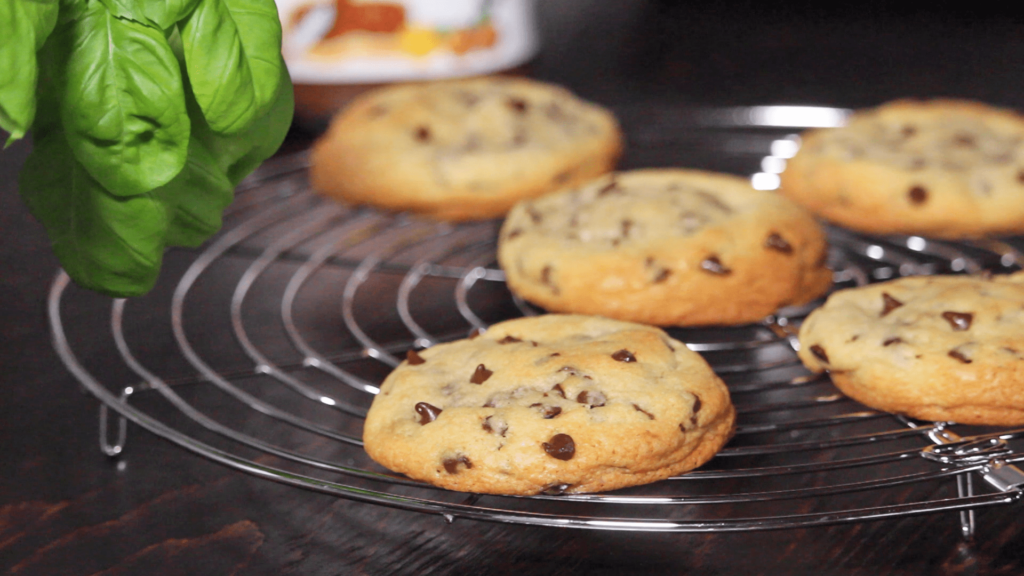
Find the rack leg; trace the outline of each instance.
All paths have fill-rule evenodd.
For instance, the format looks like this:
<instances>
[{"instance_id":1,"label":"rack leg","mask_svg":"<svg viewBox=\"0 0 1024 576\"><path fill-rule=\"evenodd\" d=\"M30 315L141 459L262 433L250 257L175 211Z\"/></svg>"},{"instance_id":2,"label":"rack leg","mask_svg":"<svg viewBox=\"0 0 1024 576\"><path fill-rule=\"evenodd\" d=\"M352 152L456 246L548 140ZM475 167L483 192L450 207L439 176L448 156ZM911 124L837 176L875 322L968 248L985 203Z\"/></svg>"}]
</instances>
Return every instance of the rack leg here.
<instances>
[{"instance_id":1,"label":"rack leg","mask_svg":"<svg viewBox=\"0 0 1024 576\"><path fill-rule=\"evenodd\" d=\"M966 541L973 541L975 530L975 511L972 509L959 512L962 535ZM970 473L956 475L958 492L959 497L964 497L973 496L973 477Z\"/></svg>"}]
</instances>

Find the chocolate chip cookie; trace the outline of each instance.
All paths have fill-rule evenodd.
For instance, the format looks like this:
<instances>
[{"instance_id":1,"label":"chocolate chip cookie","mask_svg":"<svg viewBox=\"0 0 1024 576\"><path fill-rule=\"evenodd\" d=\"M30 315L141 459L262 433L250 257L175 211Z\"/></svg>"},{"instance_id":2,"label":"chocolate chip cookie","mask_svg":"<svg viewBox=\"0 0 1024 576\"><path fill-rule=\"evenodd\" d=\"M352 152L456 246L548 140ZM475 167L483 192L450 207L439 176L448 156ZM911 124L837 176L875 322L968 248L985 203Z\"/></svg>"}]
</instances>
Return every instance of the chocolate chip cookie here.
<instances>
[{"instance_id":1,"label":"chocolate chip cookie","mask_svg":"<svg viewBox=\"0 0 1024 576\"><path fill-rule=\"evenodd\" d=\"M1024 117L1013 112L972 102L949 100L914 101L904 100L854 114L846 127L811 131L803 136L800 151L791 159L782 175L781 191L822 217L853 230L884 234L892 233L915 234L941 238L961 238L1024 232Z\"/></svg>"},{"instance_id":2,"label":"chocolate chip cookie","mask_svg":"<svg viewBox=\"0 0 1024 576\"><path fill-rule=\"evenodd\" d=\"M831 271L825 267L827 248L825 235L807 211L773 192L754 190L745 178L683 169L633 170L606 176L579 187L520 203L509 213L499 236L498 259L512 291L550 311L590 314L657 325L693 325L740 324L759 320L783 305L806 303L822 295L831 286Z\"/></svg>"},{"instance_id":3,"label":"chocolate chip cookie","mask_svg":"<svg viewBox=\"0 0 1024 576\"><path fill-rule=\"evenodd\" d=\"M655 481L696 468L711 458L731 437L735 413L726 387L701 357L656 328L595 317L571 315L549 315L511 320L494 325L480 336L409 353L407 359L387 377L366 418L363 437L367 453L384 467L450 490L499 494L578 493L603 491Z\"/></svg>"},{"instance_id":4,"label":"chocolate chip cookie","mask_svg":"<svg viewBox=\"0 0 1024 576\"><path fill-rule=\"evenodd\" d=\"M621 137L617 122L609 111L580 99L561 87L519 78L493 77L388 87L363 95L342 112L312 150L310 176L314 190L353 204L366 204L393 210L407 210L453 221L491 218L504 215L515 202L585 181L611 170L621 151Z\"/></svg>"},{"instance_id":5,"label":"chocolate chip cookie","mask_svg":"<svg viewBox=\"0 0 1024 576\"><path fill-rule=\"evenodd\" d=\"M828 370L837 388L867 406L928 420L953 421L967 424L1024 425L1024 307L1024 272L1008 276L963 276L913 277L837 292L807 318L800 330L800 358L809 369L816 371Z\"/></svg>"}]
</instances>

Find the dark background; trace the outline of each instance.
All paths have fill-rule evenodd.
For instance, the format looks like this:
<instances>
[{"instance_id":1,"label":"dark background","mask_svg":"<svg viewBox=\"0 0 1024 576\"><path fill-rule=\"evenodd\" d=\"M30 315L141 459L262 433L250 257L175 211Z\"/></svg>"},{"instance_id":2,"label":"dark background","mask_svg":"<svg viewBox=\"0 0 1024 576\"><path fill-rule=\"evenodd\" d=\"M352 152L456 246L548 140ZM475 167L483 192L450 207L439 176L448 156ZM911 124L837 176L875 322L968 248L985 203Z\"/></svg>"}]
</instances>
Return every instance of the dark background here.
<instances>
[{"instance_id":1,"label":"dark background","mask_svg":"<svg viewBox=\"0 0 1024 576\"><path fill-rule=\"evenodd\" d=\"M952 514L807 530L728 535L630 535L529 528L460 521L448 526L441 519L353 503L261 481L210 463L134 428L119 464L104 457L97 448L96 400L84 395L52 351L46 326L45 295L56 266L40 226L32 220L18 200L15 175L30 146L22 141L0 154L0 473L0 570L15 574L520 574L729 573L798 574L1024 574L1024 538L1018 506L981 512L978 540L973 546L962 543ZM812 2L717 2L713 8L676 2L542 1L543 52L528 68L533 76L567 85L579 94L620 110L670 111L695 106L763 104L814 104L861 108L899 97L966 97L1024 110L1024 22L1010 14L1011 3L985 8L972 3L932 6L926 9L891 8L884 2L851 3L823 8ZM289 146L300 147L311 135L296 129ZM69 310L71 319L90 310Z\"/></svg>"}]
</instances>

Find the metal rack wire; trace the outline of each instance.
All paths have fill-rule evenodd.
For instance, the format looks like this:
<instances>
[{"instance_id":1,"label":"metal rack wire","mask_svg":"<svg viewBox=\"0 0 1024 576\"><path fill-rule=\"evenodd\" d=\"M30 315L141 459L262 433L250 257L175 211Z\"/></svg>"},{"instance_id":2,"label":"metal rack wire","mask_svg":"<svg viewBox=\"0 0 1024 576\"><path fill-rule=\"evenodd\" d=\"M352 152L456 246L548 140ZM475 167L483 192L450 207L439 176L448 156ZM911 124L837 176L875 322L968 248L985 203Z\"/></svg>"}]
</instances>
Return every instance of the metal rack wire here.
<instances>
[{"instance_id":1,"label":"metal rack wire","mask_svg":"<svg viewBox=\"0 0 1024 576\"><path fill-rule=\"evenodd\" d=\"M975 509L1018 501L1024 484L1024 475L1012 465L1024 457L1015 447L1024 430L964 428L950 423L921 423L867 409L838 394L826 376L807 373L796 360L794 329L815 304L782 310L757 325L712 329L670 329L671 334L704 355L729 386L740 417L733 442L703 469L651 485L606 494L511 497L456 494L424 485L378 468L361 449L361 420L379 383L405 350L463 337L500 319L540 312L507 292L494 260L495 222L455 226L342 206L318 198L307 190L303 155L269 164L244 184L226 218L225 231L198 252L182 251L168 255L168 276L154 295L136 301L112 300L106 317L87 318L68 314L78 300L96 297L69 286L68 276L58 272L49 294L49 315L56 351L80 383L100 400L100 447L111 458L123 453L129 421L195 453L255 476L352 500L445 516L496 522L606 530L689 532L742 531L817 526L958 510L965 537L973 535ZM872 238L830 228L831 260L838 289L902 275L1016 270L1024 260L1022 238L959 244L914 237ZM754 126L756 115L718 111L713 122ZM783 160L792 147L776 134L761 155ZM885 505L862 507L857 496L866 491L884 495ZM110 366L113 361L124 368L97 375L91 364ZM778 515L779 501L791 512ZM118 414L112 431L111 409Z\"/></svg>"}]
</instances>

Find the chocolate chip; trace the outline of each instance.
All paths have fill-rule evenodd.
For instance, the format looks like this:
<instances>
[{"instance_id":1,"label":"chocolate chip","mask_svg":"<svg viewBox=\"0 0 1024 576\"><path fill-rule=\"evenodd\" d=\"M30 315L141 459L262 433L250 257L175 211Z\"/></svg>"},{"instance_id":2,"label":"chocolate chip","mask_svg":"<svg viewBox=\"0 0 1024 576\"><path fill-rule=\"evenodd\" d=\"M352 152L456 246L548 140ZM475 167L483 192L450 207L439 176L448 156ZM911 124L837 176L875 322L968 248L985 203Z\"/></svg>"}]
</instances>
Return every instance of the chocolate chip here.
<instances>
[{"instance_id":1,"label":"chocolate chip","mask_svg":"<svg viewBox=\"0 0 1024 576\"><path fill-rule=\"evenodd\" d=\"M552 406L544 405L540 403L535 403L530 405L530 408L542 408L541 412L544 419L551 419L557 416L562 413L562 408L558 406Z\"/></svg>"},{"instance_id":2,"label":"chocolate chip","mask_svg":"<svg viewBox=\"0 0 1024 576\"><path fill-rule=\"evenodd\" d=\"M459 464L470 470L473 466L470 460L464 455L460 455L454 458L448 458L443 461L443 465L446 471L450 474L457 474L459 471Z\"/></svg>"},{"instance_id":3,"label":"chocolate chip","mask_svg":"<svg viewBox=\"0 0 1024 576\"><path fill-rule=\"evenodd\" d=\"M958 146L965 147L970 147L972 148L976 146L976 139L972 134L961 133L954 136L954 144Z\"/></svg>"},{"instance_id":4,"label":"chocolate chip","mask_svg":"<svg viewBox=\"0 0 1024 576\"><path fill-rule=\"evenodd\" d=\"M954 331L967 331L971 326L973 318L973 313L964 313L949 311L945 311L941 316L950 324Z\"/></svg>"},{"instance_id":5,"label":"chocolate chip","mask_svg":"<svg viewBox=\"0 0 1024 576\"><path fill-rule=\"evenodd\" d=\"M908 192L908 196L911 203L915 205L919 205L924 203L927 200L928 194L927 190L921 186L917 185L910 188Z\"/></svg>"},{"instance_id":6,"label":"chocolate chip","mask_svg":"<svg viewBox=\"0 0 1024 576\"><path fill-rule=\"evenodd\" d=\"M556 352L551 354L550 353L550 357L557 357L562 355L558 352Z\"/></svg>"},{"instance_id":7,"label":"chocolate chip","mask_svg":"<svg viewBox=\"0 0 1024 576\"><path fill-rule=\"evenodd\" d=\"M414 349L410 349L407 353L406 359L409 365L418 365L422 364L426 362Z\"/></svg>"},{"instance_id":8,"label":"chocolate chip","mask_svg":"<svg viewBox=\"0 0 1024 576\"><path fill-rule=\"evenodd\" d=\"M503 344L518 343L523 341L518 338L509 335L496 342L499 344Z\"/></svg>"},{"instance_id":9,"label":"chocolate chip","mask_svg":"<svg viewBox=\"0 0 1024 576\"><path fill-rule=\"evenodd\" d=\"M431 132L428 127L424 126L420 126L416 128L414 135L416 140L423 143L429 142L431 139Z\"/></svg>"},{"instance_id":10,"label":"chocolate chip","mask_svg":"<svg viewBox=\"0 0 1024 576\"><path fill-rule=\"evenodd\" d=\"M635 357L632 353L625 349L621 349L610 356L615 360L621 362L629 363L637 361Z\"/></svg>"},{"instance_id":11,"label":"chocolate chip","mask_svg":"<svg viewBox=\"0 0 1024 576\"><path fill-rule=\"evenodd\" d=\"M590 392L583 390L577 396L576 401L581 404L585 404L591 407L602 407L605 405L606 399L600 392Z\"/></svg>"},{"instance_id":12,"label":"chocolate chip","mask_svg":"<svg viewBox=\"0 0 1024 576\"><path fill-rule=\"evenodd\" d=\"M526 101L522 99L518 98L509 98L506 102L509 108L513 111L518 114L523 114L528 110L528 105Z\"/></svg>"},{"instance_id":13,"label":"chocolate chip","mask_svg":"<svg viewBox=\"0 0 1024 576\"><path fill-rule=\"evenodd\" d=\"M557 287L553 283L551 279L552 267L549 265L543 268L541 272L541 282L551 288L553 292L557 295L559 291Z\"/></svg>"},{"instance_id":14,"label":"chocolate chip","mask_svg":"<svg viewBox=\"0 0 1024 576\"><path fill-rule=\"evenodd\" d=\"M732 213L732 209L719 198L715 195L705 191L698 190L693 192L705 201L724 213L728 214Z\"/></svg>"},{"instance_id":15,"label":"chocolate chip","mask_svg":"<svg viewBox=\"0 0 1024 576\"><path fill-rule=\"evenodd\" d=\"M479 364L476 368L469 381L474 384L481 384L491 377L493 372L487 369L484 364Z\"/></svg>"},{"instance_id":16,"label":"chocolate chip","mask_svg":"<svg viewBox=\"0 0 1024 576\"><path fill-rule=\"evenodd\" d=\"M902 306L903 304L902 302L896 299L884 291L882 294L883 304L883 309L879 317L883 317L890 313L893 310Z\"/></svg>"},{"instance_id":17,"label":"chocolate chip","mask_svg":"<svg viewBox=\"0 0 1024 576\"><path fill-rule=\"evenodd\" d=\"M498 434L504 438L509 427L506 422L498 420L497 423L492 423L493 416L487 416L482 423L482 427L487 433Z\"/></svg>"},{"instance_id":18,"label":"chocolate chip","mask_svg":"<svg viewBox=\"0 0 1024 576\"><path fill-rule=\"evenodd\" d=\"M717 255L712 255L701 262L701 269L707 272L717 275L726 275L731 274L731 269L730 269L722 264Z\"/></svg>"},{"instance_id":19,"label":"chocolate chip","mask_svg":"<svg viewBox=\"0 0 1024 576\"><path fill-rule=\"evenodd\" d=\"M569 435L560 433L555 435L547 442L542 443L542 447L547 454L553 458L565 461L569 460L575 455L575 444L573 440Z\"/></svg>"},{"instance_id":20,"label":"chocolate chip","mask_svg":"<svg viewBox=\"0 0 1024 576\"><path fill-rule=\"evenodd\" d=\"M434 421L442 413L442 409L425 402L418 402L414 407L415 412L419 415L419 424L424 425Z\"/></svg>"},{"instance_id":21,"label":"chocolate chip","mask_svg":"<svg viewBox=\"0 0 1024 576\"><path fill-rule=\"evenodd\" d=\"M656 419L654 415L647 411L643 409L638 405L634 402L632 405L636 411L640 412L646 415L650 420L654 420Z\"/></svg>"},{"instance_id":22,"label":"chocolate chip","mask_svg":"<svg viewBox=\"0 0 1024 576\"><path fill-rule=\"evenodd\" d=\"M506 240L509 241L521 235L523 232L522 230L517 228L509 232L506 236Z\"/></svg>"},{"instance_id":23,"label":"chocolate chip","mask_svg":"<svg viewBox=\"0 0 1024 576\"><path fill-rule=\"evenodd\" d=\"M782 253L789 254L793 252L792 246L782 237L777 233L772 232L767 238L765 242L765 247Z\"/></svg>"},{"instance_id":24,"label":"chocolate chip","mask_svg":"<svg viewBox=\"0 0 1024 576\"><path fill-rule=\"evenodd\" d=\"M809 348L813 355L823 362L829 363L829 359L825 350L822 346L818 345L813 345Z\"/></svg>"},{"instance_id":25,"label":"chocolate chip","mask_svg":"<svg viewBox=\"0 0 1024 576\"><path fill-rule=\"evenodd\" d=\"M894 344L903 343L903 340L899 337L893 337L885 340L882 344L885 348Z\"/></svg>"},{"instance_id":26,"label":"chocolate chip","mask_svg":"<svg viewBox=\"0 0 1024 576\"><path fill-rule=\"evenodd\" d=\"M546 495L553 496L565 494L572 486L571 484L561 483L556 483L547 486L542 489L541 493Z\"/></svg>"},{"instance_id":27,"label":"chocolate chip","mask_svg":"<svg viewBox=\"0 0 1024 576\"><path fill-rule=\"evenodd\" d=\"M618 192L622 192L618 188L618 184L616 180L612 179L610 182L598 190L597 195L599 197Z\"/></svg>"},{"instance_id":28,"label":"chocolate chip","mask_svg":"<svg viewBox=\"0 0 1024 576\"><path fill-rule=\"evenodd\" d=\"M557 122L563 122L566 118L566 114L560 105L555 102L550 102L545 109L546 116L551 120Z\"/></svg>"},{"instance_id":29,"label":"chocolate chip","mask_svg":"<svg viewBox=\"0 0 1024 576\"><path fill-rule=\"evenodd\" d=\"M653 283L659 283L663 282L667 280L671 274L671 270L665 268L661 268L657 273L653 279Z\"/></svg>"},{"instance_id":30,"label":"chocolate chip","mask_svg":"<svg viewBox=\"0 0 1024 576\"><path fill-rule=\"evenodd\" d=\"M564 399L566 398L566 395L564 390L561 384L557 384L552 388L552 392L557 392L560 397Z\"/></svg>"},{"instance_id":31,"label":"chocolate chip","mask_svg":"<svg viewBox=\"0 0 1024 576\"><path fill-rule=\"evenodd\" d=\"M695 400L692 409L691 421L693 425L698 425L698 418L697 413L701 410L702 402L699 396L695 396Z\"/></svg>"},{"instance_id":32,"label":"chocolate chip","mask_svg":"<svg viewBox=\"0 0 1024 576\"><path fill-rule=\"evenodd\" d=\"M948 352L948 356L958 360L963 363L968 364L973 362L973 360L969 358L957 349L953 349Z\"/></svg>"}]
</instances>

